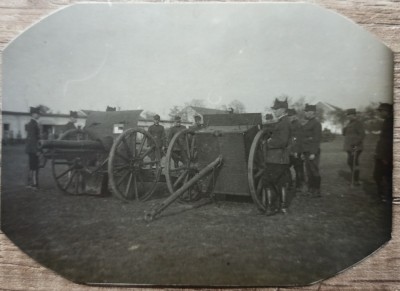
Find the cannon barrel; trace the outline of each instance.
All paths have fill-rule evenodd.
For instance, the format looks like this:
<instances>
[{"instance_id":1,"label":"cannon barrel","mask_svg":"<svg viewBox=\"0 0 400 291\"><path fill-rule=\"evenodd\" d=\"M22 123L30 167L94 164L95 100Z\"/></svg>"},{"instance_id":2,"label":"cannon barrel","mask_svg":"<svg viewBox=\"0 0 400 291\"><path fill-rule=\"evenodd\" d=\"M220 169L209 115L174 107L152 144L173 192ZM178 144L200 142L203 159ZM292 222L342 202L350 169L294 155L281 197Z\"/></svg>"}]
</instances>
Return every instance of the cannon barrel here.
<instances>
[{"instance_id":1,"label":"cannon barrel","mask_svg":"<svg viewBox=\"0 0 400 291\"><path fill-rule=\"evenodd\" d=\"M90 140L40 140L38 144L39 148L42 149L50 149L67 150L71 149L72 150L104 150L104 146L103 145L100 141Z\"/></svg>"},{"instance_id":2,"label":"cannon barrel","mask_svg":"<svg viewBox=\"0 0 400 291\"><path fill-rule=\"evenodd\" d=\"M217 167L221 165L223 159L220 154L214 161L209 164L204 168L196 175L188 181L180 188L160 204L156 205L156 207L149 212L145 214L144 220L151 221L155 219L158 215L181 195L186 191L198 181L207 175Z\"/></svg>"}]
</instances>

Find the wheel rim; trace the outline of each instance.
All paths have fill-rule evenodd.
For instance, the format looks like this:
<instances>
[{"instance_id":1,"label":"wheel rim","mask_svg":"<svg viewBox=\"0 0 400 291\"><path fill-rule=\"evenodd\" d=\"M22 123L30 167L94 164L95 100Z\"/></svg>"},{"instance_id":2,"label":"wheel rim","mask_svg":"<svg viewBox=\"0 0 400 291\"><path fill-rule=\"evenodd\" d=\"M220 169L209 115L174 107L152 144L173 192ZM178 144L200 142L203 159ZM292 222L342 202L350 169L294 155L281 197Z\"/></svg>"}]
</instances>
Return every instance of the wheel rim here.
<instances>
[{"instance_id":1,"label":"wheel rim","mask_svg":"<svg viewBox=\"0 0 400 291\"><path fill-rule=\"evenodd\" d=\"M265 165L265 157L266 151L265 147L266 143L266 139L268 135L268 131L259 131L256 135L251 146L249 155L248 166L248 180L250 192L252 198L254 202L261 210L265 210L267 201L266 196L265 188L263 184L263 177L266 170Z\"/></svg>"},{"instance_id":2,"label":"wheel rim","mask_svg":"<svg viewBox=\"0 0 400 291\"><path fill-rule=\"evenodd\" d=\"M169 145L166 157L166 167L165 176L168 188L171 194L175 192L197 174L201 170L198 168L197 157L196 133L190 130L182 130L174 135L169 144ZM197 182L178 198L178 201L183 202L190 202L199 200L203 192L202 190L201 181Z\"/></svg>"},{"instance_id":3,"label":"wheel rim","mask_svg":"<svg viewBox=\"0 0 400 291\"><path fill-rule=\"evenodd\" d=\"M132 201L137 200L142 201L147 199L152 195L156 188L161 172L160 154L154 147L148 144L154 145L155 141L151 135L142 129L129 129L119 136L111 148L110 157L108 163L108 171L112 190L116 197L124 201Z\"/></svg>"}]
</instances>

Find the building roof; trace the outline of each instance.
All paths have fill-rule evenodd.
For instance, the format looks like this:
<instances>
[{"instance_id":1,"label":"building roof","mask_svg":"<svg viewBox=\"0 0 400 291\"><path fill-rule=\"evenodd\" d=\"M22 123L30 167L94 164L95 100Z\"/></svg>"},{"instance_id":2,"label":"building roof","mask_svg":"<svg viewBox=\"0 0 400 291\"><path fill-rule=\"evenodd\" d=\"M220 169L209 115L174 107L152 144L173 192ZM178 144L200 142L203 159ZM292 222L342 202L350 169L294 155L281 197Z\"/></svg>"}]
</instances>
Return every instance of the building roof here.
<instances>
[{"instance_id":1,"label":"building roof","mask_svg":"<svg viewBox=\"0 0 400 291\"><path fill-rule=\"evenodd\" d=\"M25 116L29 116L32 115L28 112L24 112L8 111L7 111L1 111L2 115L10 115ZM70 115L69 114L59 113L44 113L46 114L41 114L41 116L46 117L70 117ZM86 116L79 115L78 117L81 118Z\"/></svg>"},{"instance_id":2,"label":"building roof","mask_svg":"<svg viewBox=\"0 0 400 291\"><path fill-rule=\"evenodd\" d=\"M326 102L319 102L315 105L318 107L323 109L325 113L326 112L330 112L338 110L343 110L339 107L338 107Z\"/></svg>"},{"instance_id":3,"label":"building roof","mask_svg":"<svg viewBox=\"0 0 400 291\"><path fill-rule=\"evenodd\" d=\"M190 107L199 114L203 115L212 114L227 114L229 113L225 110L215 109L202 107L194 106L187 106Z\"/></svg>"}]
</instances>

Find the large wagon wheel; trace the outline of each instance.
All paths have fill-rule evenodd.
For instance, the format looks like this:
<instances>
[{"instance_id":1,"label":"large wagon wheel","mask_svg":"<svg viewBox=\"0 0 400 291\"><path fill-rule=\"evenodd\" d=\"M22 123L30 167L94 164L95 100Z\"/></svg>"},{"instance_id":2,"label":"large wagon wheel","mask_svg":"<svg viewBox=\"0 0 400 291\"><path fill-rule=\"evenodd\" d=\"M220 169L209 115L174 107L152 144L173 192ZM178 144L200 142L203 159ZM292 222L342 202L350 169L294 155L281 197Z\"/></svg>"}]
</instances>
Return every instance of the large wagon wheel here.
<instances>
[{"instance_id":1,"label":"large wagon wheel","mask_svg":"<svg viewBox=\"0 0 400 291\"><path fill-rule=\"evenodd\" d=\"M252 143L250 150L248 162L248 180L251 197L260 210L265 211L267 206L267 199L264 185L263 184L263 177L266 170L265 166L266 154L266 141L269 136L269 132L266 130L260 130L256 135Z\"/></svg>"},{"instance_id":2,"label":"large wagon wheel","mask_svg":"<svg viewBox=\"0 0 400 291\"><path fill-rule=\"evenodd\" d=\"M197 159L196 135L194 131L187 129L179 132L174 135L169 144L166 156L165 175L168 188L171 194L175 192L196 175L200 171ZM184 194L180 196L178 201L185 202L189 202L196 201L201 198L203 188L200 180L187 190Z\"/></svg>"},{"instance_id":3,"label":"large wagon wheel","mask_svg":"<svg viewBox=\"0 0 400 291\"><path fill-rule=\"evenodd\" d=\"M112 146L108 163L109 182L113 192L118 198L124 201L134 200L143 201L149 198L155 190L161 174L160 152L156 150L154 146L155 142L154 138L147 132L141 129L129 129L121 134Z\"/></svg>"},{"instance_id":4,"label":"large wagon wheel","mask_svg":"<svg viewBox=\"0 0 400 291\"><path fill-rule=\"evenodd\" d=\"M86 193L86 178L94 173L93 172L102 167L104 163L104 155L97 152L85 152L79 151L75 153L73 151L69 152L62 152L55 149L52 152L52 173L57 186L63 193L71 195L78 195ZM63 133L57 140L88 140L88 135L80 129L72 129Z\"/></svg>"}]
</instances>

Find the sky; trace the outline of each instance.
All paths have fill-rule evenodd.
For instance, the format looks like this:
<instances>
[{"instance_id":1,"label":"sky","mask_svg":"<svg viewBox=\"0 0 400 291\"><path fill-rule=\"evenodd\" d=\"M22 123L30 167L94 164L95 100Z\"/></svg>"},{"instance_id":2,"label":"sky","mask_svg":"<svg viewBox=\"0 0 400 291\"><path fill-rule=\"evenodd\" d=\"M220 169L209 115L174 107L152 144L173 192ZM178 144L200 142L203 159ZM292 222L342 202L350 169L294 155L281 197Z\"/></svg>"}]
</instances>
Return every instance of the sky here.
<instances>
[{"instance_id":1,"label":"sky","mask_svg":"<svg viewBox=\"0 0 400 291\"><path fill-rule=\"evenodd\" d=\"M28 111L30 106L44 104L54 112L67 113L71 110L91 109L104 111L107 105L123 110L138 109L154 112L166 118L173 105L181 106L194 99L202 99L207 107L216 108L237 99L245 105L247 112L263 112L265 107L272 105L275 97L287 95L294 100L303 96L311 103L322 101L344 108L359 108L373 102L392 102L393 74L393 56L391 51L373 35L343 16L312 4L295 3L168 3L116 4L105 3L101 4L77 4L58 11L32 26L9 44L3 54L3 110L18 111Z\"/></svg>"}]
</instances>

